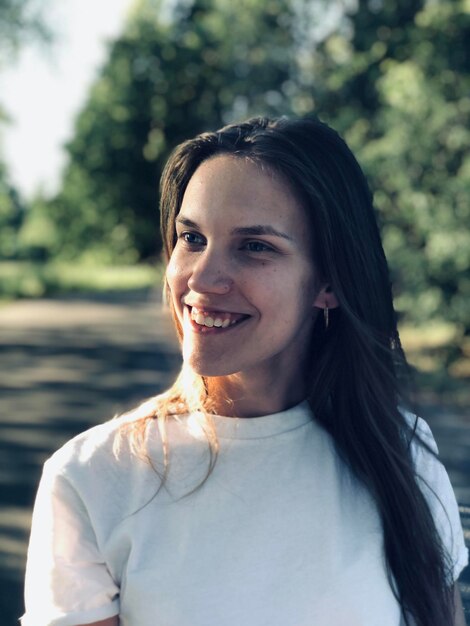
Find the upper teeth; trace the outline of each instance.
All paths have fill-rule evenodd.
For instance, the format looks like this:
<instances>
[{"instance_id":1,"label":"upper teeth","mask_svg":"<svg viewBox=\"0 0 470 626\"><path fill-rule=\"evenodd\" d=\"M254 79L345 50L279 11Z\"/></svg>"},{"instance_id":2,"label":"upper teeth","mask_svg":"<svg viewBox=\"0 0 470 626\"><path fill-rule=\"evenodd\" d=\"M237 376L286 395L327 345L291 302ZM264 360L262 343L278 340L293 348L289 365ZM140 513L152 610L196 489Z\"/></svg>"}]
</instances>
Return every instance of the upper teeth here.
<instances>
[{"instance_id":1,"label":"upper teeth","mask_svg":"<svg viewBox=\"0 0 470 626\"><path fill-rule=\"evenodd\" d=\"M225 328L237 321L237 319L231 319L230 314L226 313L220 314L215 317L198 310L193 307L191 311L191 317L198 325L202 325L210 328L215 326Z\"/></svg>"}]
</instances>

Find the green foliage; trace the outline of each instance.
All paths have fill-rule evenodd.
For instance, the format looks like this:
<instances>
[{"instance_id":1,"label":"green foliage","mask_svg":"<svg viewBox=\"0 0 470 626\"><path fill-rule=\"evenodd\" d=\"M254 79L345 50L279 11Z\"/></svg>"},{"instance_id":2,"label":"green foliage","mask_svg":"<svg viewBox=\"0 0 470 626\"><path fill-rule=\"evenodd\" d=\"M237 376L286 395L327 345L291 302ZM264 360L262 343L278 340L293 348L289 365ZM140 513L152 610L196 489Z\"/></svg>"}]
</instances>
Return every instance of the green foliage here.
<instances>
[{"instance_id":1,"label":"green foliage","mask_svg":"<svg viewBox=\"0 0 470 626\"><path fill-rule=\"evenodd\" d=\"M470 11L468 2L444 0L429 3L418 0L398 2L385 0L379 3L360 2L357 12L349 17L353 27L353 36L335 32L322 45L315 58L315 69L322 78L319 85L328 117L344 134L369 176L383 225L384 244L391 263L397 308L410 321L421 322L431 319L449 320L468 330L470 326L468 300L470 293L470 207L468 200L470 189L470 164L468 148L470 144L470 78L468 73L470 50Z\"/></svg>"},{"instance_id":2,"label":"green foliage","mask_svg":"<svg viewBox=\"0 0 470 626\"><path fill-rule=\"evenodd\" d=\"M60 234L50 214L48 202L39 196L32 200L26 212L20 229L18 233L18 251L17 258L26 259L39 262L47 260L49 257L54 256L54 252L59 246Z\"/></svg>"},{"instance_id":3,"label":"green foliage","mask_svg":"<svg viewBox=\"0 0 470 626\"><path fill-rule=\"evenodd\" d=\"M6 58L16 53L20 45L25 38L35 38L40 41L44 41L50 38L51 34L44 21L39 6L35 5L34 0L0 0L0 70L2 62L2 55Z\"/></svg>"},{"instance_id":4,"label":"green foliage","mask_svg":"<svg viewBox=\"0 0 470 626\"><path fill-rule=\"evenodd\" d=\"M111 47L109 59L93 87L88 101L77 120L74 138L68 145L70 162L65 174L62 192L50 203L50 212L61 236L60 257L77 259L85 249L88 254L102 255L105 250L110 258L129 261L151 257L159 251L157 181L171 148L184 139L208 128L218 127L226 120L256 111L277 114L288 110L288 97L279 89L290 79L292 36L289 28L279 28L279 15L286 21L293 19L288 1L278 0L262 3L257 0L243 0L236 5L222 0L197 0L189 5L178 3L173 14L164 19L160 2L142 2L123 34Z\"/></svg>"},{"instance_id":5,"label":"green foliage","mask_svg":"<svg viewBox=\"0 0 470 626\"><path fill-rule=\"evenodd\" d=\"M25 38L35 38L43 42L50 38L50 34L42 18L38 7L34 5L34 0L0 0L0 70L14 55ZM26 210L16 190L9 181L7 167L0 155L0 259L13 259L21 256L21 244L19 234L23 223ZM9 121L0 103L0 134L3 125Z\"/></svg>"},{"instance_id":6,"label":"green foliage","mask_svg":"<svg viewBox=\"0 0 470 626\"><path fill-rule=\"evenodd\" d=\"M24 208L21 203L18 195L14 188L9 184L5 166L0 160L0 259L10 259L18 257L19 248L18 233L22 223L24 214Z\"/></svg>"},{"instance_id":7,"label":"green foliage","mask_svg":"<svg viewBox=\"0 0 470 626\"><path fill-rule=\"evenodd\" d=\"M470 141L470 80L468 71L470 56L470 8L467 0L360 0L329 29L317 20L340 4L308 0L183 0L143 0L137 4L123 34L111 46L107 60L76 123L75 134L68 146L69 160L61 192L49 202L36 201L19 234L22 248L37 258L86 259L103 263L129 262L152 257L159 252L157 182L171 147L193 134L252 114L317 113L342 132L368 174L383 227L384 244L391 264L397 306L405 321L422 324L430 320L448 320L460 339L470 330L468 300L470 289L470 159L468 149ZM451 349L446 357L449 361L457 357Z\"/></svg>"}]
</instances>

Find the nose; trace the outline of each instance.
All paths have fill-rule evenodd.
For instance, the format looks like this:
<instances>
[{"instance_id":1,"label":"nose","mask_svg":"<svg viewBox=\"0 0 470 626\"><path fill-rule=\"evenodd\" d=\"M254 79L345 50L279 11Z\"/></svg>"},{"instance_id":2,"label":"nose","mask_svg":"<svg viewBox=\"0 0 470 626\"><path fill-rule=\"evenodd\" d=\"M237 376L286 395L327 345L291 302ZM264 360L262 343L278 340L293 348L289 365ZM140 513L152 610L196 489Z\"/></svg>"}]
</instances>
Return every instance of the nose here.
<instances>
[{"instance_id":1,"label":"nose","mask_svg":"<svg viewBox=\"0 0 470 626\"><path fill-rule=\"evenodd\" d=\"M206 249L197 259L191 270L191 274L188 280L188 286L192 291L200 293L210 293L223 295L229 292L233 284L233 278L230 271L230 264L213 251Z\"/></svg>"}]
</instances>

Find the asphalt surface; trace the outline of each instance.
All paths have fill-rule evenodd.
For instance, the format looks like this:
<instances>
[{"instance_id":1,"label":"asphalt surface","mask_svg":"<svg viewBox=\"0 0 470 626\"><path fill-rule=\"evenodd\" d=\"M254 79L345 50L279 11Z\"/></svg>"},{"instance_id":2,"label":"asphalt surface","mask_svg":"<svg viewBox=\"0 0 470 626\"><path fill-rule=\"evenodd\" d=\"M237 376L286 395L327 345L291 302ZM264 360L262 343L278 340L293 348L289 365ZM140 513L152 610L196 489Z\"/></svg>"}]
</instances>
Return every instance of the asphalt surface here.
<instances>
[{"instance_id":1,"label":"asphalt surface","mask_svg":"<svg viewBox=\"0 0 470 626\"><path fill-rule=\"evenodd\" d=\"M142 294L138 297L123 294L105 300L89 299L22 301L0 307L0 619L0 626L15 626L23 610L22 591L26 550L29 532L32 505L43 462L53 451L78 432L124 411L168 386L179 368L180 358L172 326L167 313L163 311L157 294ZM425 416L431 425L454 486L461 509L467 541L470 546L470 415L440 407L427 407ZM470 572L468 567L460 579L466 610L470 616Z\"/></svg>"}]
</instances>

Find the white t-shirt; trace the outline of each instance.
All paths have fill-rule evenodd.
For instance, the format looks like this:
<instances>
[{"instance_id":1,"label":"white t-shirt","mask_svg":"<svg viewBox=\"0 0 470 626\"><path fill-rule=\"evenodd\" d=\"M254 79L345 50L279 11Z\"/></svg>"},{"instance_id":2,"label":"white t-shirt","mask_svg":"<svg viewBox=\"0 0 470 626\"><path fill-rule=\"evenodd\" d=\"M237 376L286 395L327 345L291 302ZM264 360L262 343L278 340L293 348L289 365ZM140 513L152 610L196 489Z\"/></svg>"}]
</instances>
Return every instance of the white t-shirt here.
<instances>
[{"instance_id":1,"label":"white t-shirt","mask_svg":"<svg viewBox=\"0 0 470 626\"><path fill-rule=\"evenodd\" d=\"M187 495L203 478L207 469L207 444L200 434L196 417L174 419L168 425L171 465L168 484L157 493L159 478L149 464L131 454L125 441L117 459L113 454L113 441L122 420L115 420L93 428L70 441L46 463L35 507L26 578L26 613L21 626L68 626L93 622L119 614L121 626L375 626L400 626L400 610L387 580L380 521L374 503L365 488L354 479L338 456L330 437L312 418L306 402L283 413L248 419L214 417L221 450L214 471L199 489ZM468 560L454 494L443 466L421 447L415 446L414 455L418 471L443 502L445 510L424 486L440 531L453 562L455 580ZM161 447L157 425L153 421L148 428L149 452L155 466L161 462ZM421 434L432 439L428 427L420 421Z\"/></svg>"}]
</instances>

